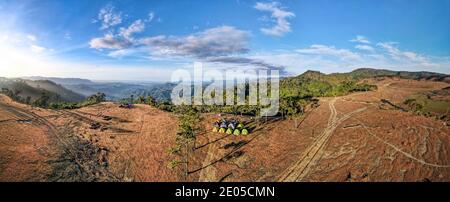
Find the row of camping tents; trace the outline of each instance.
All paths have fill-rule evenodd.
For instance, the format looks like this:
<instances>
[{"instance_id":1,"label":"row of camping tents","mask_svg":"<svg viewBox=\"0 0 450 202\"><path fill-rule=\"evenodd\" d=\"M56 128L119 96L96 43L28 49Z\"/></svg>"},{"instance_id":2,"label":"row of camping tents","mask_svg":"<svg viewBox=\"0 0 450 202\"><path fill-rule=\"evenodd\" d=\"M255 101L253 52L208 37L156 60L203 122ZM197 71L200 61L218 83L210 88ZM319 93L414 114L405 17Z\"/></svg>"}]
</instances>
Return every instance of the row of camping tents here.
<instances>
[{"instance_id":1,"label":"row of camping tents","mask_svg":"<svg viewBox=\"0 0 450 202\"><path fill-rule=\"evenodd\" d=\"M239 122L235 120L227 121L226 119L222 119L219 121L214 122L213 127L213 132L223 133L237 135L248 135L249 133L248 129L246 129L244 124Z\"/></svg>"}]
</instances>

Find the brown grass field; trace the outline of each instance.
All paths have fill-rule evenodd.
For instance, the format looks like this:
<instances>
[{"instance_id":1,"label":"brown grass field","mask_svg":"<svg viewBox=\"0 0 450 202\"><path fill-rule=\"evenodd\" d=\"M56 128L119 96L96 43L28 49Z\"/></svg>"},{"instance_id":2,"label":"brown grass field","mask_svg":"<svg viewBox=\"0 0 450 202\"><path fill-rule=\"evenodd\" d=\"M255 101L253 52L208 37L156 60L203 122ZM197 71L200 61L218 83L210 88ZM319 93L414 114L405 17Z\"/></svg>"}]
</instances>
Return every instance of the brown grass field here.
<instances>
[{"instance_id":1,"label":"brown grass field","mask_svg":"<svg viewBox=\"0 0 450 202\"><path fill-rule=\"evenodd\" d=\"M132 109L119 108L117 104L107 102L75 110L51 110L36 108L16 103L4 96L0 96L0 181L351 181L450 181L450 127L443 121L383 106L380 100L387 99L394 103L400 103L411 95L447 88L448 83L387 78L382 80L367 80L378 87L377 91L356 93L340 97L321 98L318 107L309 109L305 115L295 120L272 118L258 122L251 117L236 116L253 129L249 136L235 136L211 132L211 120L215 118L216 114L203 114L204 131L198 134L194 150L189 152L188 165L189 175L185 178L182 165L172 170L166 167L171 158L166 150L174 145L177 128L177 116L146 105L137 105Z\"/></svg>"}]
</instances>

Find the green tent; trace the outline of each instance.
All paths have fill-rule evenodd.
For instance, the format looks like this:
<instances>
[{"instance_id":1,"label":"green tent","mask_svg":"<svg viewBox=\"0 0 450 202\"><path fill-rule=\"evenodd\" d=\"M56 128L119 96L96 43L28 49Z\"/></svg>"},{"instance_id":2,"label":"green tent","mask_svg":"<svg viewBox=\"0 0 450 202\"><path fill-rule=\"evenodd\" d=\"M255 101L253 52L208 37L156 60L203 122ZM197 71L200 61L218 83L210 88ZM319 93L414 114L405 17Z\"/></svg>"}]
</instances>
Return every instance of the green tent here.
<instances>
[{"instance_id":1,"label":"green tent","mask_svg":"<svg viewBox=\"0 0 450 202\"><path fill-rule=\"evenodd\" d=\"M242 129L244 128L244 124L240 123L237 125L237 128Z\"/></svg>"},{"instance_id":2,"label":"green tent","mask_svg":"<svg viewBox=\"0 0 450 202\"><path fill-rule=\"evenodd\" d=\"M237 135L236 136L240 135L240 130L239 129L235 129L233 133L233 135Z\"/></svg>"},{"instance_id":3,"label":"green tent","mask_svg":"<svg viewBox=\"0 0 450 202\"><path fill-rule=\"evenodd\" d=\"M225 133L225 128L220 128L219 131L219 133Z\"/></svg>"},{"instance_id":4,"label":"green tent","mask_svg":"<svg viewBox=\"0 0 450 202\"><path fill-rule=\"evenodd\" d=\"M241 134L244 135L248 135L249 134L248 130L244 128L244 130L243 128Z\"/></svg>"},{"instance_id":5,"label":"green tent","mask_svg":"<svg viewBox=\"0 0 450 202\"><path fill-rule=\"evenodd\" d=\"M227 134L232 134L233 132L234 131L230 128L229 127L226 131Z\"/></svg>"},{"instance_id":6,"label":"green tent","mask_svg":"<svg viewBox=\"0 0 450 202\"><path fill-rule=\"evenodd\" d=\"M212 129L213 132L218 132L219 130L219 128L217 127L213 127L213 131Z\"/></svg>"}]
</instances>

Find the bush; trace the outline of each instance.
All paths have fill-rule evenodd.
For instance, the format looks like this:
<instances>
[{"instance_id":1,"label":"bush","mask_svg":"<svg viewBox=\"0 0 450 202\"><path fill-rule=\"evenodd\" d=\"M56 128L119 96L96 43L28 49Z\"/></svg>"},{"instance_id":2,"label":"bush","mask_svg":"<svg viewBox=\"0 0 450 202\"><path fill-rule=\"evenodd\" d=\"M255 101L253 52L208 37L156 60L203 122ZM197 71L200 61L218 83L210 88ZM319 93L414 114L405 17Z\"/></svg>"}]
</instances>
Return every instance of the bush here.
<instances>
[{"instance_id":1,"label":"bush","mask_svg":"<svg viewBox=\"0 0 450 202\"><path fill-rule=\"evenodd\" d=\"M167 152L169 152L167 153L171 155L175 154L179 154L181 151L181 147L179 145L169 148Z\"/></svg>"},{"instance_id":2,"label":"bush","mask_svg":"<svg viewBox=\"0 0 450 202\"><path fill-rule=\"evenodd\" d=\"M169 169L173 169L177 167L178 166L180 162L176 160L173 160L169 162L167 166Z\"/></svg>"}]
</instances>

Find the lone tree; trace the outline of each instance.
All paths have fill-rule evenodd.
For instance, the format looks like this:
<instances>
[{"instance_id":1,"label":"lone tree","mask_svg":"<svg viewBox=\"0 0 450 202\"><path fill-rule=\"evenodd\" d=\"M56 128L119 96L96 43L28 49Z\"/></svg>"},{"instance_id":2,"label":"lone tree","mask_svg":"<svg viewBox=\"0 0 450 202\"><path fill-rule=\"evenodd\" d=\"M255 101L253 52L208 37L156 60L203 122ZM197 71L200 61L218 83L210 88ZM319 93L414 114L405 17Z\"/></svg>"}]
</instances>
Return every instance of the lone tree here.
<instances>
[{"instance_id":1,"label":"lone tree","mask_svg":"<svg viewBox=\"0 0 450 202\"><path fill-rule=\"evenodd\" d=\"M146 98L143 96L139 96L136 102L136 103L141 104L145 104L146 102Z\"/></svg>"},{"instance_id":2,"label":"lone tree","mask_svg":"<svg viewBox=\"0 0 450 202\"><path fill-rule=\"evenodd\" d=\"M176 144L177 144L174 148L170 148L169 151L172 154L181 154L183 160L180 161L174 160L169 163L169 168L174 168L180 164L184 164L184 177L186 181L189 173L188 166L189 153L195 149L195 145L196 135L197 132L200 128L198 123L200 119L200 116L197 110L187 105L183 105L178 107L177 108L176 113L180 115L179 120L178 131L176 135Z\"/></svg>"},{"instance_id":3,"label":"lone tree","mask_svg":"<svg viewBox=\"0 0 450 202\"><path fill-rule=\"evenodd\" d=\"M99 92L95 94L90 96L86 99L87 101L93 103L97 103L104 102L106 99L106 95L103 93Z\"/></svg>"},{"instance_id":4,"label":"lone tree","mask_svg":"<svg viewBox=\"0 0 450 202\"><path fill-rule=\"evenodd\" d=\"M303 107L306 102L304 99L300 99L297 97L291 96L289 97L285 97L281 99L280 100L280 105L282 116L290 119L294 119L295 123L295 127L297 128L298 126L297 121L298 123L298 118L302 116L304 113L304 107Z\"/></svg>"},{"instance_id":5,"label":"lone tree","mask_svg":"<svg viewBox=\"0 0 450 202\"><path fill-rule=\"evenodd\" d=\"M155 99L151 96L147 96L146 103L147 104L154 107L155 105L156 107L157 101L156 103L156 99Z\"/></svg>"},{"instance_id":6,"label":"lone tree","mask_svg":"<svg viewBox=\"0 0 450 202\"><path fill-rule=\"evenodd\" d=\"M50 97L47 92L42 92L42 93L41 97L34 101L33 104L33 105L38 107L47 108L49 106L50 102Z\"/></svg>"}]
</instances>

